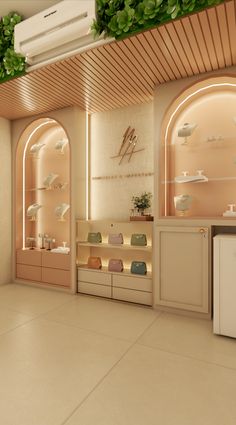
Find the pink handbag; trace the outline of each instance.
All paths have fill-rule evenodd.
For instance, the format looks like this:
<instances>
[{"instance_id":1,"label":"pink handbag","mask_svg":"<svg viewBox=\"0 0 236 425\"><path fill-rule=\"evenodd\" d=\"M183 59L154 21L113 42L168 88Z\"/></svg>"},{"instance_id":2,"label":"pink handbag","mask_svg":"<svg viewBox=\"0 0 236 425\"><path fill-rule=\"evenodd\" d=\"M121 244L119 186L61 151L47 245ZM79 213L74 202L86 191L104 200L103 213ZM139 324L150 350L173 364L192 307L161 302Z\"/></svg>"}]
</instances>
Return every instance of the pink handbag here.
<instances>
[{"instance_id":1,"label":"pink handbag","mask_svg":"<svg viewBox=\"0 0 236 425\"><path fill-rule=\"evenodd\" d=\"M109 262L108 267L108 271L118 272L122 272L123 270L123 261L120 259L110 259Z\"/></svg>"},{"instance_id":2,"label":"pink handbag","mask_svg":"<svg viewBox=\"0 0 236 425\"><path fill-rule=\"evenodd\" d=\"M108 239L108 243L111 244L123 244L123 237L122 233L118 233L120 234L109 234Z\"/></svg>"}]
</instances>

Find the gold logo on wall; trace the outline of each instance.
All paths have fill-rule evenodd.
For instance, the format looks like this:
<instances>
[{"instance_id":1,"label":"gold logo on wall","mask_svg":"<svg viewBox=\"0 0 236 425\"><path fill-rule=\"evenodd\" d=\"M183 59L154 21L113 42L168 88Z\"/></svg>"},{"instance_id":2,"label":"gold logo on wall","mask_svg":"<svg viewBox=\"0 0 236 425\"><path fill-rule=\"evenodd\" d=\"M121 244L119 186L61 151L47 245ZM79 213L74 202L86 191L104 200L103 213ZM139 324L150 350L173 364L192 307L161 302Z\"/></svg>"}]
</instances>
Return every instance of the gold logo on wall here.
<instances>
[{"instance_id":1,"label":"gold logo on wall","mask_svg":"<svg viewBox=\"0 0 236 425\"><path fill-rule=\"evenodd\" d=\"M144 150L144 148L138 149L136 149L136 148L138 141L138 137L135 133L135 129L129 126L126 130L123 136L123 138L118 154L110 158L120 158L119 165L122 163L125 158L127 158L128 162L130 162L134 154L140 152Z\"/></svg>"}]
</instances>

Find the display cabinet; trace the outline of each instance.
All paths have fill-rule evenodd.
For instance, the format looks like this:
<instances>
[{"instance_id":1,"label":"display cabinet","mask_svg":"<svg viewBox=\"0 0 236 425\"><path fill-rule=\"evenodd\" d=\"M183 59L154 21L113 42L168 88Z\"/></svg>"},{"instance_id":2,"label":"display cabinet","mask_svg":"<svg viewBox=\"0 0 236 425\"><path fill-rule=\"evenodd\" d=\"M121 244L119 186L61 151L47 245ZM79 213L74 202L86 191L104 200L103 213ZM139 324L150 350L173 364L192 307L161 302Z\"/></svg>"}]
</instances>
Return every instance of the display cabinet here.
<instances>
[{"instance_id":1,"label":"display cabinet","mask_svg":"<svg viewBox=\"0 0 236 425\"><path fill-rule=\"evenodd\" d=\"M42 118L33 122L25 129L18 142L16 153L16 201L15 206L16 238L15 242L16 252L16 278L21 280L67 287L71 285L70 258L70 168L70 149L68 137L61 125L53 119Z\"/></svg>"},{"instance_id":2,"label":"display cabinet","mask_svg":"<svg viewBox=\"0 0 236 425\"><path fill-rule=\"evenodd\" d=\"M156 202L156 216L154 236L155 258L154 305L167 311L198 314L196 315L210 319L212 312L212 236L215 226L220 226L223 231L233 231L236 223L236 153L235 101L235 85L232 79L224 77L218 79L210 78L196 82L181 92L177 83L172 86L173 91L172 102L165 99L165 93L157 100L155 113L157 117L160 112L159 104L164 101L162 118L157 129L158 138L158 148L156 148L156 191L158 195Z\"/></svg>"},{"instance_id":3,"label":"display cabinet","mask_svg":"<svg viewBox=\"0 0 236 425\"><path fill-rule=\"evenodd\" d=\"M152 305L152 241L153 223L149 222L125 222L99 221L89 221L77 220L77 258L78 280L78 292L126 301L149 305ZM145 262L147 267L147 274L143 275L139 275L131 273L131 265L132 261ZM109 259L121 259L125 269L121 272L112 272L108 270ZM130 243L132 234L145 234L147 239L147 245L143 246L134 246ZM88 258L92 256L101 258L102 268L97 271L88 267ZM102 236L102 243L91 243L87 241L89 232L100 232ZM109 234L117 234L122 232L123 238L123 244L114 244L108 243Z\"/></svg>"},{"instance_id":4,"label":"display cabinet","mask_svg":"<svg viewBox=\"0 0 236 425\"><path fill-rule=\"evenodd\" d=\"M234 114L235 94L232 87L225 88L220 87L206 87L202 92L198 90L195 94L193 85L192 91L184 100L176 100L166 115L163 125L162 137L160 151L160 198L159 213L160 217L172 217L189 218L198 217L215 218L220 217L231 218L236 217L235 205L236 201L235 191L236 187L236 159L235 155L236 143L236 131Z\"/></svg>"}]
</instances>

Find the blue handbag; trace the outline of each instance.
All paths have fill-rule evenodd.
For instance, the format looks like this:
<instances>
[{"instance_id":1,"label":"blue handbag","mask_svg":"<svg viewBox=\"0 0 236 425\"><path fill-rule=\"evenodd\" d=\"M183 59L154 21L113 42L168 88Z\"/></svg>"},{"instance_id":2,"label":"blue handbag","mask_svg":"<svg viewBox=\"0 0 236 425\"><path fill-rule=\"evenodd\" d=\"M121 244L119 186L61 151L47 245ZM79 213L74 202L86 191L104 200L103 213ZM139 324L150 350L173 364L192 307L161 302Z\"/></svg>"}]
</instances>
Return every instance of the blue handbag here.
<instances>
[{"instance_id":1,"label":"blue handbag","mask_svg":"<svg viewBox=\"0 0 236 425\"><path fill-rule=\"evenodd\" d=\"M131 266L131 270L130 270L132 274L145 275L147 274L147 267L145 262L139 261L132 261Z\"/></svg>"}]
</instances>

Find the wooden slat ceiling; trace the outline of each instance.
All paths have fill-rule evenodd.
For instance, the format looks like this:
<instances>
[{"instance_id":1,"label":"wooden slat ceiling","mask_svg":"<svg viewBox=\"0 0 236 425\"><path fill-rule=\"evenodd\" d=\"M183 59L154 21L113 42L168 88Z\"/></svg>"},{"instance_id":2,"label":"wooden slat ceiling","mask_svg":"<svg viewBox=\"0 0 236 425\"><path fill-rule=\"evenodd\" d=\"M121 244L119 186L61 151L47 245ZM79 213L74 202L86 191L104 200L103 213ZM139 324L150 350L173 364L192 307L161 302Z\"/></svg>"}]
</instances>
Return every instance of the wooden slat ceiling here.
<instances>
[{"instance_id":1,"label":"wooden slat ceiling","mask_svg":"<svg viewBox=\"0 0 236 425\"><path fill-rule=\"evenodd\" d=\"M150 101L153 97L154 87L165 82L220 69L236 65L236 0L229 0L217 6L164 25L158 28L131 37L123 41L111 43L57 63L42 68L19 78L0 85L0 116L11 119L19 118L47 112L69 106L76 105L90 113L108 110L134 104Z\"/></svg>"}]
</instances>

